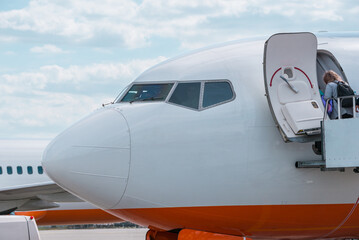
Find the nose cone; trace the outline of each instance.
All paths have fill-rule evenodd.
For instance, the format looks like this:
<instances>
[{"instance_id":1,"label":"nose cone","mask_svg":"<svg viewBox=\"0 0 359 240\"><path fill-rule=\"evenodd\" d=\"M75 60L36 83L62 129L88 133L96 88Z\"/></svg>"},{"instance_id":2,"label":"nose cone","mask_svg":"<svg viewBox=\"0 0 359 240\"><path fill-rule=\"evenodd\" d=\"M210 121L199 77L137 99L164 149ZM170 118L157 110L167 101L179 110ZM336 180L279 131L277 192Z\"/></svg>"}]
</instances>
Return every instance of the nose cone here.
<instances>
[{"instance_id":1,"label":"nose cone","mask_svg":"<svg viewBox=\"0 0 359 240\"><path fill-rule=\"evenodd\" d=\"M109 209L115 206L121 199L124 193L127 183L130 160L130 138L128 126L123 115L115 110L111 109L105 109L94 113L75 124L56 137L47 147L44 152L42 164L50 178L66 190L102 208Z\"/></svg>"}]
</instances>

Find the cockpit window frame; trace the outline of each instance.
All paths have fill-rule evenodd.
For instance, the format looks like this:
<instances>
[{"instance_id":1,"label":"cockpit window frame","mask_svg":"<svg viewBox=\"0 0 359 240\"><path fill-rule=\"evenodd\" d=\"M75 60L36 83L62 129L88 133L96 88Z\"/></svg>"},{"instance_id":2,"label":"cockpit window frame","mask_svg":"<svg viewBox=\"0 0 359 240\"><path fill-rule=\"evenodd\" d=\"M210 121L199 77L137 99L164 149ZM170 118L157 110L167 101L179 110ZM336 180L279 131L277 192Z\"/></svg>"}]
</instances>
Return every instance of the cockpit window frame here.
<instances>
[{"instance_id":1,"label":"cockpit window frame","mask_svg":"<svg viewBox=\"0 0 359 240\"><path fill-rule=\"evenodd\" d=\"M231 81L227 79L209 79L205 80L192 80L180 81L176 81L168 95L166 100L165 103L176 106L199 112L200 111L206 110L210 108L216 107L220 105L225 104L232 101L236 98L236 93L235 93L233 85ZM181 83L197 83L199 82L201 83L199 101L199 107L198 109L192 108L182 105L170 102L169 101L178 84ZM204 87L207 82L213 83L214 82L227 82L230 86L233 95L232 98L225 101L214 104L207 107L203 107Z\"/></svg>"},{"instance_id":2,"label":"cockpit window frame","mask_svg":"<svg viewBox=\"0 0 359 240\"><path fill-rule=\"evenodd\" d=\"M130 84L124 89L122 91L119 95L117 99L115 101L116 104L120 104L127 103L131 104L136 103L147 103L162 102L160 103L166 102L166 101L171 94L175 86L176 81L148 81L142 82L142 81L140 82L134 82ZM149 85L156 84L173 84L171 89L168 93L168 94L164 100L150 101L140 101L126 102L122 102L122 100L126 95L129 90L135 85L140 85L143 84Z\"/></svg>"},{"instance_id":3,"label":"cockpit window frame","mask_svg":"<svg viewBox=\"0 0 359 240\"><path fill-rule=\"evenodd\" d=\"M123 88L119 94L118 95L113 102L114 103L120 103L123 98L130 88L133 84L132 82L131 84L130 84Z\"/></svg>"},{"instance_id":4,"label":"cockpit window frame","mask_svg":"<svg viewBox=\"0 0 359 240\"><path fill-rule=\"evenodd\" d=\"M170 92L165 102L166 103L176 106L185 108L191 110L196 111L200 111L199 109L201 109L201 105L202 87L202 81L198 81L192 80L194 81L189 80L187 81L176 81L176 82ZM184 105L174 103L169 101L172 96L173 93L176 89L178 85L178 84L182 84L185 83L200 83L199 102L199 107L198 109L194 108L189 107Z\"/></svg>"},{"instance_id":5,"label":"cockpit window frame","mask_svg":"<svg viewBox=\"0 0 359 240\"><path fill-rule=\"evenodd\" d=\"M216 107L223 104L233 101L236 97L236 93L235 93L233 85L231 81L227 79L224 79L220 80L209 80L203 81L201 91L202 89L202 102L200 106L202 107L202 110L208 109L214 107ZM232 98L229 99L225 101L219 102L215 104L205 107L203 107L203 102L205 86L205 82L206 83L208 82L212 83L217 82L224 82L228 83L231 89L232 93Z\"/></svg>"},{"instance_id":6,"label":"cockpit window frame","mask_svg":"<svg viewBox=\"0 0 359 240\"><path fill-rule=\"evenodd\" d=\"M205 80L184 80L154 81L146 81L134 82L130 84L126 87L122 91L114 103L118 104L122 104L126 103L130 104L139 103L165 103L176 106L188 109L194 111L201 111L209 109L236 100L236 93L233 86L232 82L228 79L207 79ZM164 100L158 101L145 101L147 102L139 101L135 101L131 103L129 102L122 102L122 100L126 95L129 89L131 89L133 85L139 85L142 84L173 84L173 85L167 96ZM199 105L199 109L192 108L182 105L170 102L169 101L173 93L177 87L181 83L199 83L201 84L200 88ZM204 84L208 82L212 83L217 82L225 82L229 84L233 95L231 99L221 102L205 107L203 107L203 102L205 86Z\"/></svg>"}]
</instances>

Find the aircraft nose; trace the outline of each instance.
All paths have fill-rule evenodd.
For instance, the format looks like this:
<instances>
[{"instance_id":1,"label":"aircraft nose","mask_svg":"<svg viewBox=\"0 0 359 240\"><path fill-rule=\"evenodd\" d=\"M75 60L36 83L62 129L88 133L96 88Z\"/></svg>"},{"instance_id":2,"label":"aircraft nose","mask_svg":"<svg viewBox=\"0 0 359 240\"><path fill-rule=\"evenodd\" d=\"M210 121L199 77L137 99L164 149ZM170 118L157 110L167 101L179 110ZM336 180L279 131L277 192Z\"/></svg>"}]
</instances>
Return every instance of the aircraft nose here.
<instances>
[{"instance_id":1,"label":"aircraft nose","mask_svg":"<svg viewBox=\"0 0 359 240\"><path fill-rule=\"evenodd\" d=\"M124 193L127 183L130 160L130 138L129 129L125 117L119 112L113 109L104 109L90 115L72 126L55 138L47 147L44 152L42 162L44 168L49 177L66 190L102 208L109 209L115 206L121 199Z\"/></svg>"}]
</instances>

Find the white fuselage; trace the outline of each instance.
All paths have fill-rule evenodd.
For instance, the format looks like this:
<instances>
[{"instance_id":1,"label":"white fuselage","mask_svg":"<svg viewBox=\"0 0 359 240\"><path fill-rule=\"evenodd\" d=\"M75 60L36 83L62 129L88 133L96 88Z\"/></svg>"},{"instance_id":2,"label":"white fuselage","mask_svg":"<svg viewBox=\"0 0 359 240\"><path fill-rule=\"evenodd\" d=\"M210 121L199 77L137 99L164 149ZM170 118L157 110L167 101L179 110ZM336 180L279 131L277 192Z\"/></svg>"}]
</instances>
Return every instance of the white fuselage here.
<instances>
[{"instance_id":1,"label":"white fuselage","mask_svg":"<svg viewBox=\"0 0 359 240\"><path fill-rule=\"evenodd\" d=\"M49 142L49 140L12 140L9 139L5 140L0 140L0 165L2 172L0 175L1 180L0 183L0 189L10 188L28 184L52 182L48 177L41 169L42 168L40 159L41 159L43 151Z\"/></svg>"}]
</instances>

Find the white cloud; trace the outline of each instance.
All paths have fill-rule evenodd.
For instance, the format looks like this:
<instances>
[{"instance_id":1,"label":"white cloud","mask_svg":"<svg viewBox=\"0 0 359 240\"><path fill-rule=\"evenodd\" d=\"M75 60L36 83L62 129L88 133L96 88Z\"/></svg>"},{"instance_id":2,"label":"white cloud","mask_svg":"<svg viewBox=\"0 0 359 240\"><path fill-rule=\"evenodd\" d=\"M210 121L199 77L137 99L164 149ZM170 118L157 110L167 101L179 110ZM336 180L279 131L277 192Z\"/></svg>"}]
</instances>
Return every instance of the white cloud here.
<instances>
[{"instance_id":1,"label":"white cloud","mask_svg":"<svg viewBox=\"0 0 359 240\"><path fill-rule=\"evenodd\" d=\"M14 42L18 40L18 38L13 36L0 36L0 42Z\"/></svg>"},{"instance_id":2,"label":"white cloud","mask_svg":"<svg viewBox=\"0 0 359 240\"><path fill-rule=\"evenodd\" d=\"M268 15L270 14L274 16L276 15L289 17L288 21L289 20L313 21L324 20L334 22L343 20L343 13L347 10L344 5L343 1L337 0L321 0L313 1L309 0L293 1L282 1L282 0L273 2L268 0L252 0L248 10Z\"/></svg>"},{"instance_id":3,"label":"white cloud","mask_svg":"<svg viewBox=\"0 0 359 240\"><path fill-rule=\"evenodd\" d=\"M357 7L353 7L349 9L349 12L352 14L358 14L359 12L359 6L355 6Z\"/></svg>"},{"instance_id":4,"label":"white cloud","mask_svg":"<svg viewBox=\"0 0 359 240\"><path fill-rule=\"evenodd\" d=\"M27 92L30 90L43 90L50 84L62 84L66 83L70 84L74 87L79 87L86 82L87 85L92 84L106 84L117 83L122 80L125 84L133 79L142 72L151 66L166 59L165 57L160 57L153 59L137 60L133 60L127 63L117 63L99 64L95 63L90 65L81 66L75 65L65 68L58 65L46 65L39 68L39 70L30 72L23 72L15 74L3 74L1 77L3 83L0 87L0 93L12 94L16 92Z\"/></svg>"},{"instance_id":5,"label":"white cloud","mask_svg":"<svg viewBox=\"0 0 359 240\"><path fill-rule=\"evenodd\" d=\"M65 51L58 47L54 45L48 44L46 44L42 46L36 46L31 48L30 51L30 52L37 53L45 54L48 53L67 53L67 51Z\"/></svg>"},{"instance_id":6,"label":"white cloud","mask_svg":"<svg viewBox=\"0 0 359 240\"><path fill-rule=\"evenodd\" d=\"M0 89L0 106L0 132L7 133L7 137L27 137L25 136L51 137L86 114L99 107L104 103L112 101L117 93L140 73L149 67L165 59L163 56L155 59L135 60L125 63L93 64L85 66L80 66L74 65L66 68L56 65L49 65L41 67L36 71L13 74L4 74L0 75L1 82ZM118 88L113 94L102 90L104 85L109 89ZM96 89L90 92L80 90L86 88ZM19 129L28 129L22 134ZM56 85L56 88L51 89L51 85ZM68 87L60 89L64 86Z\"/></svg>"},{"instance_id":7,"label":"white cloud","mask_svg":"<svg viewBox=\"0 0 359 240\"><path fill-rule=\"evenodd\" d=\"M4 54L9 56L16 55L16 53L12 51L5 51Z\"/></svg>"},{"instance_id":8,"label":"white cloud","mask_svg":"<svg viewBox=\"0 0 359 240\"><path fill-rule=\"evenodd\" d=\"M100 107L103 100L107 99L106 95L89 96L77 94L65 93L31 92L31 97L10 95L1 99L0 118L0 129L2 133L11 130L7 135L7 137L24 137L28 136L35 137L45 137L52 138L59 132L82 117L86 115L95 109ZM22 132L18 129L25 129L26 131Z\"/></svg>"},{"instance_id":9,"label":"white cloud","mask_svg":"<svg viewBox=\"0 0 359 240\"><path fill-rule=\"evenodd\" d=\"M322 0L314 1L308 0L296 1L277 0L279 1L261 0L238 1L234 0L201 0L197 1L189 0L144 0L141 4L130 0L107 0L103 1L89 0L78 0L74 1L68 0L59 1L47 0L31 0L28 6L22 9L0 12L0 28L31 31L38 33L56 35L70 38L76 41L82 41L100 37L114 36L130 48L142 47L150 43L149 39L154 36L174 37L180 39L185 39L206 33L215 29L220 32L222 27L211 24L207 25L210 21L215 22L221 18L233 18L233 22L237 22L243 14L259 14L290 17L294 20L309 21L325 20L330 21L342 21L345 14L354 14L339 0ZM226 35L231 35L229 30Z\"/></svg>"}]
</instances>

